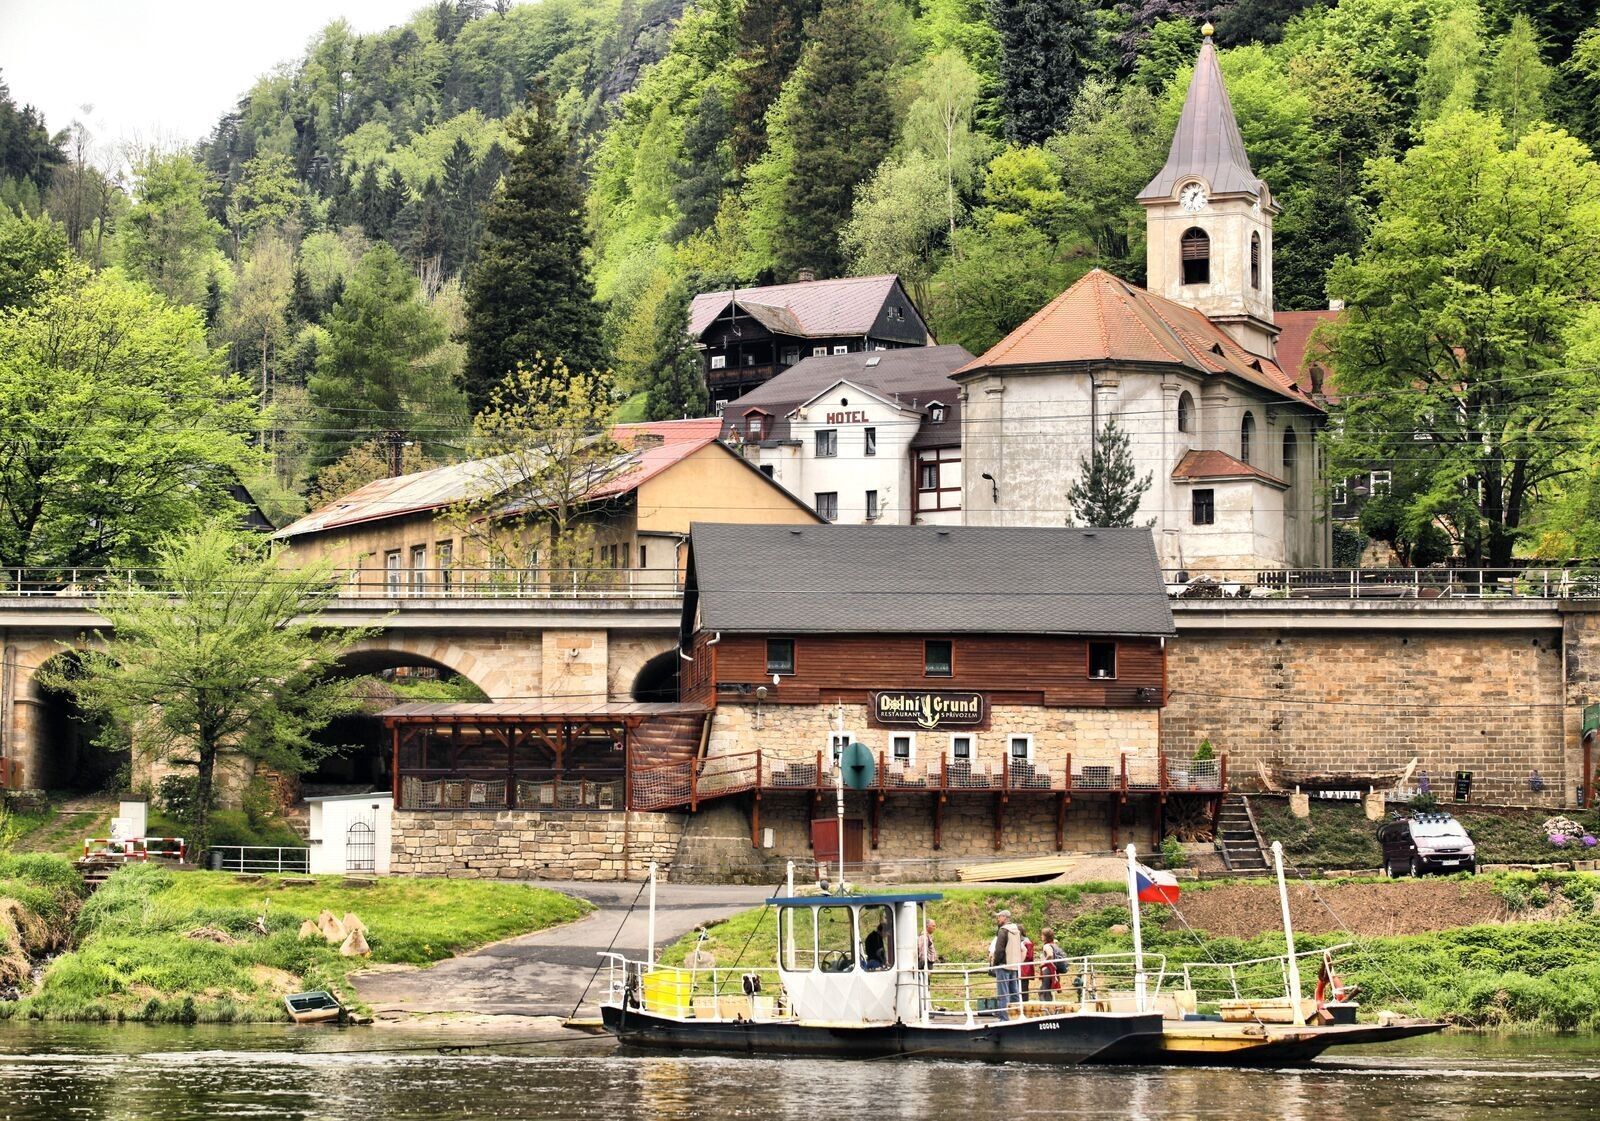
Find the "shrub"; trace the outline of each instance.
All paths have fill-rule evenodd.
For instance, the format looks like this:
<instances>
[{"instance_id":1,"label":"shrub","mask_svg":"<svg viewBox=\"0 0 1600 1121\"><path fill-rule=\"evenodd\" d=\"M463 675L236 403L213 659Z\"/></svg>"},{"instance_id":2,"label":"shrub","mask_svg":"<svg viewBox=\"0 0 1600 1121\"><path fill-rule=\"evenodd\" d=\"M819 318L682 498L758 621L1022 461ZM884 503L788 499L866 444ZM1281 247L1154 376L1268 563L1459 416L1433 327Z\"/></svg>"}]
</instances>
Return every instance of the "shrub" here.
<instances>
[{"instance_id":1,"label":"shrub","mask_svg":"<svg viewBox=\"0 0 1600 1121\"><path fill-rule=\"evenodd\" d=\"M1183 867L1187 861L1186 855L1182 843L1175 837L1169 836L1163 840L1160 846L1164 865L1169 869L1175 869Z\"/></svg>"},{"instance_id":2,"label":"shrub","mask_svg":"<svg viewBox=\"0 0 1600 1121\"><path fill-rule=\"evenodd\" d=\"M1431 813L1437 811L1439 804L1438 797L1430 791L1423 791L1413 796L1409 804L1412 813Z\"/></svg>"},{"instance_id":3,"label":"shrub","mask_svg":"<svg viewBox=\"0 0 1600 1121\"><path fill-rule=\"evenodd\" d=\"M1215 750L1211 740L1208 738L1204 738L1197 747L1193 757L1195 761L1200 761L1215 759Z\"/></svg>"}]
</instances>

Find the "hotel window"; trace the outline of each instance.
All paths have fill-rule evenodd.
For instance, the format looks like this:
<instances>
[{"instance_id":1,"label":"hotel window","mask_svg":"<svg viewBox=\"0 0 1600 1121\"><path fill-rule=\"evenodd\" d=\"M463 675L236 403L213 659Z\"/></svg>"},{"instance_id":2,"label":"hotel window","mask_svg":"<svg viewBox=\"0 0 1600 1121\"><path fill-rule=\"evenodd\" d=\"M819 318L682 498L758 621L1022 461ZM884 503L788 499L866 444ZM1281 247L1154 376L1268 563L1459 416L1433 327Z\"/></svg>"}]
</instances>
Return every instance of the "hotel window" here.
<instances>
[{"instance_id":1,"label":"hotel window","mask_svg":"<svg viewBox=\"0 0 1600 1121\"><path fill-rule=\"evenodd\" d=\"M387 594L392 597L397 597L401 594L403 585L402 562L401 551L393 550L385 553L384 557L386 588Z\"/></svg>"},{"instance_id":2,"label":"hotel window","mask_svg":"<svg viewBox=\"0 0 1600 1121\"><path fill-rule=\"evenodd\" d=\"M837 492L819 492L814 495L814 508L817 514L827 522L835 522L838 518L838 497Z\"/></svg>"},{"instance_id":3,"label":"hotel window","mask_svg":"<svg viewBox=\"0 0 1600 1121\"><path fill-rule=\"evenodd\" d=\"M1109 641L1090 641L1088 645L1088 675L1095 679L1114 679L1117 675L1117 643Z\"/></svg>"},{"instance_id":4,"label":"hotel window","mask_svg":"<svg viewBox=\"0 0 1600 1121\"><path fill-rule=\"evenodd\" d=\"M837 453L837 429L820 429L815 432L815 457L820 458L836 457Z\"/></svg>"},{"instance_id":5,"label":"hotel window","mask_svg":"<svg viewBox=\"0 0 1600 1121\"><path fill-rule=\"evenodd\" d=\"M894 761L909 764L914 761L915 753L915 733L894 733L891 737L891 756Z\"/></svg>"},{"instance_id":6,"label":"hotel window","mask_svg":"<svg viewBox=\"0 0 1600 1121\"><path fill-rule=\"evenodd\" d=\"M962 486L960 448L921 449L917 454L916 483L916 512L952 511L960 510Z\"/></svg>"},{"instance_id":7,"label":"hotel window","mask_svg":"<svg viewBox=\"0 0 1600 1121\"><path fill-rule=\"evenodd\" d=\"M926 640L924 644L924 675L930 677L953 677L953 642L949 640Z\"/></svg>"},{"instance_id":8,"label":"hotel window","mask_svg":"<svg viewBox=\"0 0 1600 1121\"><path fill-rule=\"evenodd\" d=\"M421 594L425 592L427 583L426 566L426 545L418 545L412 547L410 551L411 589L414 594Z\"/></svg>"},{"instance_id":9,"label":"hotel window","mask_svg":"<svg viewBox=\"0 0 1600 1121\"><path fill-rule=\"evenodd\" d=\"M849 353L849 346L844 344L837 344L832 347L832 354L837 355L841 355Z\"/></svg>"},{"instance_id":10,"label":"hotel window","mask_svg":"<svg viewBox=\"0 0 1600 1121\"><path fill-rule=\"evenodd\" d=\"M1370 492L1373 497L1377 497L1390 494L1392 475L1390 471L1372 471L1370 479Z\"/></svg>"},{"instance_id":11,"label":"hotel window","mask_svg":"<svg viewBox=\"0 0 1600 1121\"><path fill-rule=\"evenodd\" d=\"M713 355L710 359L710 368L714 370L726 369L726 355Z\"/></svg>"},{"instance_id":12,"label":"hotel window","mask_svg":"<svg viewBox=\"0 0 1600 1121\"><path fill-rule=\"evenodd\" d=\"M1251 464L1252 443L1255 431L1255 421L1252 412L1245 411L1241 420L1240 435L1240 460L1246 464Z\"/></svg>"},{"instance_id":13,"label":"hotel window","mask_svg":"<svg viewBox=\"0 0 1600 1121\"><path fill-rule=\"evenodd\" d=\"M1020 762L1032 762L1034 747L1034 737L1030 735L1014 735L1010 737L1008 751L1013 764Z\"/></svg>"},{"instance_id":14,"label":"hotel window","mask_svg":"<svg viewBox=\"0 0 1600 1121\"><path fill-rule=\"evenodd\" d=\"M435 548L436 564L440 571L440 581L442 590L448 594L453 588L453 540L446 540L437 542Z\"/></svg>"},{"instance_id":15,"label":"hotel window","mask_svg":"<svg viewBox=\"0 0 1600 1121\"><path fill-rule=\"evenodd\" d=\"M880 516L879 501L879 492L875 490L867 490L865 494L865 515L867 520L875 520Z\"/></svg>"},{"instance_id":16,"label":"hotel window","mask_svg":"<svg viewBox=\"0 0 1600 1121\"><path fill-rule=\"evenodd\" d=\"M1209 282L1209 237L1206 232L1196 227L1191 227L1181 236L1182 284L1201 284Z\"/></svg>"},{"instance_id":17,"label":"hotel window","mask_svg":"<svg viewBox=\"0 0 1600 1121\"><path fill-rule=\"evenodd\" d=\"M792 675L795 673L795 644L793 639L783 638L769 638L766 642L766 674Z\"/></svg>"},{"instance_id":18,"label":"hotel window","mask_svg":"<svg viewBox=\"0 0 1600 1121\"><path fill-rule=\"evenodd\" d=\"M856 740L852 731L829 732L827 741L830 766L837 766L839 762L843 749Z\"/></svg>"},{"instance_id":19,"label":"hotel window","mask_svg":"<svg viewBox=\"0 0 1600 1121\"><path fill-rule=\"evenodd\" d=\"M1345 505L1348 500L1348 479L1342 479L1331 484L1331 505Z\"/></svg>"},{"instance_id":20,"label":"hotel window","mask_svg":"<svg viewBox=\"0 0 1600 1121\"><path fill-rule=\"evenodd\" d=\"M974 737L969 734L953 734L950 738L950 756L952 761L963 762L970 762L974 753Z\"/></svg>"},{"instance_id":21,"label":"hotel window","mask_svg":"<svg viewBox=\"0 0 1600 1121\"><path fill-rule=\"evenodd\" d=\"M1192 492L1192 524L1197 525L1214 525L1215 517L1214 490L1209 488L1197 489Z\"/></svg>"},{"instance_id":22,"label":"hotel window","mask_svg":"<svg viewBox=\"0 0 1600 1121\"><path fill-rule=\"evenodd\" d=\"M869 456L875 456L877 453L877 437L875 427L868 427L863 429L864 437L864 455Z\"/></svg>"}]
</instances>

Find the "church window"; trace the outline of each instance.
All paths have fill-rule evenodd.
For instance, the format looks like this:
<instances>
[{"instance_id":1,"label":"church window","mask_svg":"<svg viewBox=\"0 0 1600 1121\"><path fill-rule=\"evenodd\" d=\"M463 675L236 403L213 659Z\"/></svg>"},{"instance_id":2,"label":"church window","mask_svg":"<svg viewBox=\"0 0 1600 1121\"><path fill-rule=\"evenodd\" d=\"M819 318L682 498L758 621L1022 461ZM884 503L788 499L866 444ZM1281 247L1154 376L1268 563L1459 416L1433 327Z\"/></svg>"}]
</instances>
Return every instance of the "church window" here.
<instances>
[{"instance_id":1,"label":"church window","mask_svg":"<svg viewBox=\"0 0 1600 1121\"><path fill-rule=\"evenodd\" d=\"M1192 226L1181 237L1182 277L1183 284L1209 283L1210 246L1209 237L1204 230Z\"/></svg>"},{"instance_id":2,"label":"church window","mask_svg":"<svg viewBox=\"0 0 1600 1121\"><path fill-rule=\"evenodd\" d=\"M1289 427L1284 431L1282 454L1283 474L1286 481L1293 482L1295 473L1297 454L1297 436L1294 427Z\"/></svg>"},{"instance_id":3,"label":"church window","mask_svg":"<svg viewBox=\"0 0 1600 1121\"><path fill-rule=\"evenodd\" d=\"M1194 399L1188 391L1183 391L1178 399L1177 412L1177 426L1179 432L1191 432L1193 425Z\"/></svg>"},{"instance_id":4,"label":"church window","mask_svg":"<svg viewBox=\"0 0 1600 1121\"><path fill-rule=\"evenodd\" d=\"M1243 416L1240 433L1240 460L1247 465L1251 462L1251 446L1255 428L1255 422L1252 412L1246 411Z\"/></svg>"},{"instance_id":5,"label":"church window","mask_svg":"<svg viewBox=\"0 0 1600 1121\"><path fill-rule=\"evenodd\" d=\"M1258 233L1252 232L1250 246L1250 272L1251 286L1256 289L1261 289L1261 241Z\"/></svg>"}]
</instances>

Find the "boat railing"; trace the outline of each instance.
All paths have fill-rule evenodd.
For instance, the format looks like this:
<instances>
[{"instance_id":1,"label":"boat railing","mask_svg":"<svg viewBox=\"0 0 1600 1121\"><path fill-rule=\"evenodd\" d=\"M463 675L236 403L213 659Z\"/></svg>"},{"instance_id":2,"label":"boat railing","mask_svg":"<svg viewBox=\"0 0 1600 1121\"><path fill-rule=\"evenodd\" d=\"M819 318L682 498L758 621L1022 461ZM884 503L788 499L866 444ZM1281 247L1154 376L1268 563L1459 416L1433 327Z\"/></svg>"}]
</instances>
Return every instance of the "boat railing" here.
<instances>
[{"instance_id":1,"label":"boat railing","mask_svg":"<svg viewBox=\"0 0 1600 1121\"><path fill-rule=\"evenodd\" d=\"M601 1003L638 1008L673 1018L718 1021L787 1019L792 1015L777 967L699 966L689 962L671 965L631 959L620 953L608 952L602 954L608 977Z\"/></svg>"},{"instance_id":2,"label":"boat railing","mask_svg":"<svg viewBox=\"0 0 1600 1121\"><path fill-rule=\"evenodd\" d=\"M1040 962L1033 962L1032 976L1009 981L1008 1015L1022 1018L1080 1011L1136 1011L1138 962L1132 953L1076 956L1054 959L1054 988L1048 987ZM1003 1004L996 967L983 963L939 963L927 970L928 1015L935 1018L957 1016L967 1019L998 1012ZM1142 956L1146 998L1159 996L1167 974L1165 955L1149 952Z\"/></svg>"},{"instance_id":3,"label":"boat railing","mask_svg":"<svg viewBox=\"0 0 1600 1121\"><path fill-rule=\"evenodd\" d=\"M1290 976L1289 965L1290 955L1284 954L1227 962L1188 962L1182 968L1184 987L1206 1000L1228 999L1239 1000L1266 996L1281 997L1288 993ZM1352 948L1356 944L1347 942L1331 946L1301 951L1293 955L1297 961L1325 956ZM1315 978L1317 970L1300 971L1302 985ZM1197 982L1197 973L1206 983Z\"/></svg>"}]
</instances>

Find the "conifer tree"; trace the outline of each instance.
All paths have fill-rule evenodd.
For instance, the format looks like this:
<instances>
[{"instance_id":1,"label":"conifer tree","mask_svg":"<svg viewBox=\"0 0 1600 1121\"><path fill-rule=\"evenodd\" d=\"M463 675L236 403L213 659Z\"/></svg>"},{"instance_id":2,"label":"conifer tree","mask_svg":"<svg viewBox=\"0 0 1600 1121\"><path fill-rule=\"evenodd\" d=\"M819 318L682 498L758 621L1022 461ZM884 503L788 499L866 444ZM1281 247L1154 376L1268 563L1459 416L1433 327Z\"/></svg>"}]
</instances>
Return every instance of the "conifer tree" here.
<instances>
[{"instance_id":1,"label":"conifer tree","mask_svg":"<svg viewBox=\"0 0 1600 1121\"><path fill-rule=\"evenodd\" d=\"M588 244L581 191L572 167L570 142L562 133L548 99L541 95L507 127L515 146L503 179L503 189L487 207L477 258L468 276L463 337L468 348L462 384L473 412L481 411L496 386L521 362L560 358L571 371L588 371L605 366L601 334L601 316L585 266Z\"/></svg>"},{"instance_id":2,"label":"conifer tree","mask_svg":"<svg viewBox=\"0 0 1600 1121\"><path fill-rule=\"evenodd\" d=\"M646 417L651 420L673 420L706 415L709 408L708 392L702 375L700 358L689 337L690 286L681 284L674 287L660 303L657 310L654 353L655 357L645 374L647 393Z\"/></svg>"},{"instance_id":3,"label":"conifer tree","mask_svg":"<svg viewBox=\"0 0 1600 1121\"><path fill-rule=\"evenodd\" d=\"M1128 435L1117 424L1115 417L1110 417L1095 439L1092 453L1080 461L1081 471L1080 478L1067 489L1066 497L1077 521L1084 526L1101 527L1132 527L1142 496L1152 486L1153 476L1148 473L1141 479L1137 478Z\"/></svg>"},{"instance_id":4,"label":"conifer tree","mask_svg":"<svg viewBox=\"0 0 1600 1121\"><path fill-rule=\"evenodd\" d=\"M711 225L714 220L725 189L730 181L731 161L729 154L729 117L720 92L715 85L709 85L702 96L694 116L684 128L681 159L676 164L672 195L680 216L670 238L676 243Z\"/></svg>"},{"instance_id":5,"label":"conifer tree","mask_svg":"<svg viewBox=\"0 0 1600 1121\"><path fill-rule=\"evenodd\" d=\"M743 6L737 35L741 47L738 59L738 81L732 100L731 156L735 168L745 168L759 159L767 147L767 114L791 75L805 46L805 25L820 9L820 0L768 0Z\"/></svg>"},{"instance_id":6,"label":"conifer tree","mask_svg":"<svg viewBox=\"0 0 1600 1121\"><path fill-rule=\"evenodd\" d=\"M1000 70L1002 108L1007 139L1022 145L1041 144L1063 126L1084 75L1085 59L1091 48L1093 29L1082 0L989 0L990 19L1001 37Z\"/></svg>"}]
</instances>

